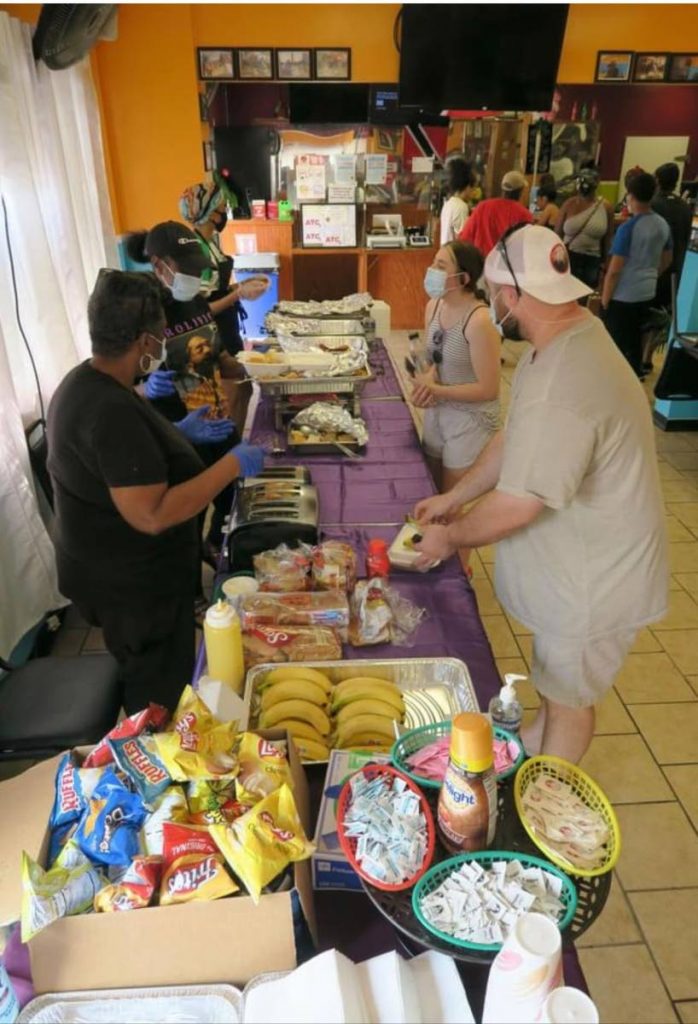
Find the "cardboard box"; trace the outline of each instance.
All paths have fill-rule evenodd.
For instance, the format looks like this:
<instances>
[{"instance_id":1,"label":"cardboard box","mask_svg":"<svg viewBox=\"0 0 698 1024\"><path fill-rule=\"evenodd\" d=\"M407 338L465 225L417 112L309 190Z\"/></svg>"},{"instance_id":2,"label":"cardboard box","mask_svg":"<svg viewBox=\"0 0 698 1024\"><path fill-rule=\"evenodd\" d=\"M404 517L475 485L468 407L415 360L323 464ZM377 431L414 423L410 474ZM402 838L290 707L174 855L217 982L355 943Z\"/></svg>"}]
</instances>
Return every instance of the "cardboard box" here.
<instances>
[{"instance_id":1,"label":"cardboard box","mask_svg":"<svg viewBox=\"0 0 698 1024\"><path fill-rule=\"evenodd\" d=\"M362 891L361 881L347 860L341 848L336 828L336 805L340 791L347 778L368 763L390 763L389 754L373 754L339 750L332 750L330 756L323 791L315 837L316 851L312 857L312 874L313 888L317 890L339 890Z\"/></svg>"},{"instance_id":2,"label":"cardboard box","mask_svg":"<svg viewBox=\"0 0 698 1024\"><path fill-rule=\"evenodd\" d=\"M294 889L262 896L258 905L245 896L110 914L89 914L59 919L29 942L33 979L37 994L75 990L226 982L241 986L260 972L292 970L297 964L292 903L298 898L314 940L316 936L312 899L311 872L309 860L294 865ZM59 757L41 763L0 786L0 924L19 920L21 904L21 856L23 849L42 864L47 853L49 817L54 800L54 779ZM259 730L267 739L287 739L296 802L306 833L311 826L306 776L290 736L280 730Z\"/></svg>"}]
</instances>

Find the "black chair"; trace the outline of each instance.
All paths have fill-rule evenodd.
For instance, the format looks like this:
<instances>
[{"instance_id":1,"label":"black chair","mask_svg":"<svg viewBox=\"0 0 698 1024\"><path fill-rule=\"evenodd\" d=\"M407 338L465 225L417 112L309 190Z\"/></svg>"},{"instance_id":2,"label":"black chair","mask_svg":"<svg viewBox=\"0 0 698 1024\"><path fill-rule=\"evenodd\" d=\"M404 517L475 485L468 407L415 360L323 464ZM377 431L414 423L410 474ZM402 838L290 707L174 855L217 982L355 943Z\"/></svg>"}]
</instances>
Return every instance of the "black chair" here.
<instances>
[{"instance_id":1,"label":"black chair","mask_svg":"<svg viewBox=\"0 0 698 1024\"><path fill-rule=\"evenodd\" d=\"M0 667L6 674L0 677L0 761L23 759L41 760L69 748L97 743L117 722L121 704L121 695L117 663L109 653L72 657L53 656L36 658L15 669L0 658Z\"/></svg>"}]
</instances>

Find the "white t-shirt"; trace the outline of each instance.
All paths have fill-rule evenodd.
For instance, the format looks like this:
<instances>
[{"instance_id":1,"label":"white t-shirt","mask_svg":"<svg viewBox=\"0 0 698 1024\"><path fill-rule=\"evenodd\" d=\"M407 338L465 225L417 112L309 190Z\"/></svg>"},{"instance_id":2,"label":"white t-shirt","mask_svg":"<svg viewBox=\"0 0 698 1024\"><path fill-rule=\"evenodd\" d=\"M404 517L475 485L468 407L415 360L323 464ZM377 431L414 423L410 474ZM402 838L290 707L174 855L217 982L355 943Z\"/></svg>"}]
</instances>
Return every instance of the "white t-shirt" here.
<instances>
[{"instance_id":1,"label":"white t-shirt","mask_svg":"<svg viewBox=\"0 0 698 1024\"><path fill-rule=\"evenodd\" d=\"M538 497L546 506L534 522L498 543L495 571L497 596L507 611L535 632L555 637L586 639L623 629L636 628L666 615L668 595L668 561L664 518L650 408L641 386L599 320L592 316L565 332L540 353L532 349L520 360L512 385L512 398L505 434L503 463L497 490L517 496Z\"/></svg>"},{"instance_id":2,"label":"white t-shirt","mask_svg":"<svg viewBox=\"0 0 698 1024\"><path fill-rule=\"evenodd\" d=\"M454 195L447 199L442 208L440 218L440 242L442 246L451 241L455 240L467 221L469 214L469 206L459 197Z\"/></svg>"}]
</instances>

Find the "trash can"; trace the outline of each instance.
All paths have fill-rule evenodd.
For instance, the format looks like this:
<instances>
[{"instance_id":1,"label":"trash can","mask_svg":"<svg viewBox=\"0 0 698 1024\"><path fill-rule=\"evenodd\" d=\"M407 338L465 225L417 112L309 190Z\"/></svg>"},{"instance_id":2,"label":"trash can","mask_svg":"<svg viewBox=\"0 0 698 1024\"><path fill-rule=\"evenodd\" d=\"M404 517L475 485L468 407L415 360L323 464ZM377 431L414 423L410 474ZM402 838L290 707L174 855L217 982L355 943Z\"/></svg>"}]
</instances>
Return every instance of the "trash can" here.
<instances>
[{"instance_id":1,"label":"trash can","mask_svg":"<svg viewBox=\"0 0 698 1024\"><path fill-rule=\"evenodd\" d=\"M244 332L248 341L267 338L264 324L265 316L279 302L279 257L277 253L255 253L237 254L233 256L235 280L241 282L250 277L262 274L270 278L270 286L263 296L253 301L241 299L242 306L247 314L247 319L243 323Z\"/></svg>"}]
</instances>

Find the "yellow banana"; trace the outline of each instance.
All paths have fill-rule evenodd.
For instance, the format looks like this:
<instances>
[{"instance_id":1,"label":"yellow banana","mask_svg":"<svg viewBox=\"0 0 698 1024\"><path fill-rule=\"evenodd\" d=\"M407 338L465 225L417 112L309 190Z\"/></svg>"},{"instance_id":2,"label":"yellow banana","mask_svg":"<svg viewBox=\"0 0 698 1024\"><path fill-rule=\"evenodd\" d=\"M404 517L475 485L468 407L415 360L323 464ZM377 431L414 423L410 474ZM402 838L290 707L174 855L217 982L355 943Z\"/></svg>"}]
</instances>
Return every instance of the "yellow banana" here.
<instances>
[{"instance_id":1,"label":"yellow banana","mask_svg":"<svg viewBox=\"0 0 698 1024\"><path fill-rule=\"evenodd\" d=\"M405 709L404 703L400 690L392 684L381 686L377 685L378 680L348 680L351 685L347 686L343 683L336 687L332 697L332 705L333 711L337 711L350 703L367 699L378 699L391 705L403 716Z\"/></svg>"},{"instance_id":2,"label":"yellow banana","mask_svg":"<svg viewBox=\"0 0 698 1024\"><path fill-rule=\"evenodd\" d=\"M354 740L343 747L336 749L343 749L364 750L373 753L391 753L392 745L381 743L377 743L372 739L359 739Z\"/></svg>"},{"instance_id":3,"label":"yellow banana","mask_svg":"<svg viewBox=\"0 0 698 1024\"><path fill-rule=\"evenodd\" d=\"M336 722L340 726L361 715L366 714L377 715L383 717L387 720L401 722L403 713L391 704L378 697L354 701L341 708L336 715Z\"/></svg>"},{"instance_id":4,"label":"yellow banana","mask_svg":"<svg viewBox=\"0 0 698 1024\"><path fill-rule=\"evenodd\" d=\"M324 691L329 694L333 689L332 684L325 674L317 670L308 667L300 666L290 666L281 666L270 671L266 676L264 680L263 687L271 686L291 680L308 680L323 688Z\"/></svg>"},{"instance_id":5,"label":"yellow banana","mask_svg":"<svg viewBox=\"0 0 698 1024\"><path fill-rule=\"evenodd\" d=\"M268 728L274 726L279 722L288 719L296 719L310 724L323 736L328 735L330 731L330 722L328 717L322 709L306 700L293 699L281 702L262 712L259 718L259 727Z\"/></svg>"},{"instance_id":6,"label":"yellow banana","mask_svg":"<svg viewBox=\"0 0 698 1024\"><path fill-rule=\"evenodd\" d=\"M367 748L371 750L380 751L382 752L391 750L393 740L383 735L378 735L374 733L350 733L341 742L337 739L334 746L338 749L357 748Z\"/></svg>"},{"instance_id":7,"label":"yellow banana","mask_svg":"<svg viewBox=\"0 0 698 1024\"><path fill-rule=\"evenodd\" d=\"M351 719L343 724L339 724L336 732L337 746L343 747L349 745L355 736L373 736L376 742L383 743L392 743L395 738L391 720L377 714L363 714Z\"/></svg>"},{"instance_id":8,"label":"yellow banana","mask_svg":"<svg viewBox=\"0 0 698 1024\"><path fill-rule=\"evenodd\" d=\"M311 724L299 720L289 719L285 719L276 723L275 727L288 730L296 741L307 740L322 744L326 743L323 737Z\"/></svg>"},{"instance_id":9,"label":"yellow banana","mask_svg":"<svg viewBox=\"0 0 698 1024\"><path fill-rule=\"evenodd\" d=\"M318 743L312 740L294 737L294 742L303 760L310 761L318 761L327 760L329 756L329 748L323 743Z\"/></svg>"},{"instance_id":10,"label":"yellow banana","mask_svg":"<svg viewBox=\"0 0 698 1024\"><path fill-rule=\"evenodd\" d=\"M297 699L307 701L320 707L326 707L329 699L323 688L306 679L298 679L281 682L270 687L264 691L261 701L261 709L265 711L283 701Z\"/></svg>"}]
</instances>

